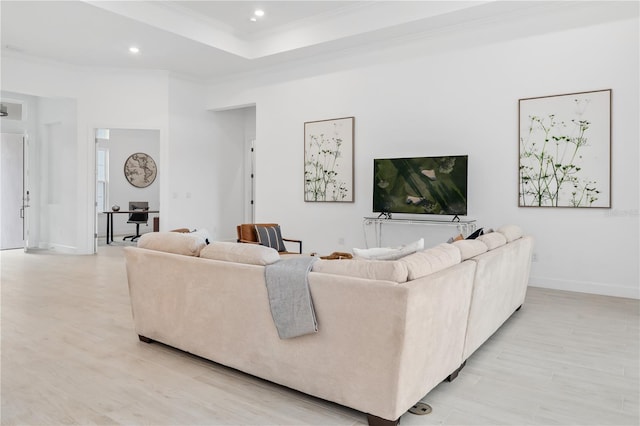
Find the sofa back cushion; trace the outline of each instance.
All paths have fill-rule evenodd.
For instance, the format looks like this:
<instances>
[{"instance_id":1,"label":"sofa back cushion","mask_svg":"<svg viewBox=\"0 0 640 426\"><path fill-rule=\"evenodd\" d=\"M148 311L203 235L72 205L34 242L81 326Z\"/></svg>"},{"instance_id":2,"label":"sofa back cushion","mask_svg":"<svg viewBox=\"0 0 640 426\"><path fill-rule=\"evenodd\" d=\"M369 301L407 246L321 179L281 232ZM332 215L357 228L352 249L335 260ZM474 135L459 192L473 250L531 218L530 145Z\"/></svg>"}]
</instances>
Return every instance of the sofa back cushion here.
<instances>
[{"instance_id":1,"label":"sofa back cushion","mask_svg":"<svg viewBox=\"0 0 640 426\"><path fill-rule=\"evenodd\" d=\"M408 274L406 265L398 261L374 260L364 260L360 259L346 260L326 260L320 259L313 264L312 271L330 274L341 275L378 280L392 281L398 283L406 282Z\"/></svg>"},{"instance_id":2,"label":"sofa back cushion","mask_svg":"<svg viewBox=\"0 0 640 426\"><path fill-rule=\"evenodd\" d=\"M168 232L153 232L143 234L138 240L137 246L141 248L189 256L199 256L201 249L206 246L206 242L201 236L188 233Z\"/></svg>"},{"instance_id":3,"label":"sofa back cushion","mask_svg":"<svg viewBox=\"0 0 640 426\"><path fill-rule=\"evenodd\" d=\"M479 236L477 239L485 244L488 248L488 250L492 250L506 244L507 240L504 235L498 232L492 232Z\"/></svg>"},{"instance_id":4,"label":"sofa back cushion","mask_svg":"<svg viewBox=\"0 0 640 426\"><path fill-rule=\"evenodd\" d=\"M257 244L225 242L213 242L201 250L200 257L210 259L230 262L259 265L268 265L276 262L281 259L278 251L272 248Z\"/></svg>"},{"instance_id":5,"label":"sofa back cushion","mask_svg":"<svg viewBox=\"0 0 640 426\"><path fill-rule=\"evenodd\" d=\"M488 251L488 247L485 243L478 239L474 239L470 240L461 240L455 241L451 244L458 248L461 254L461 260L463 261Z\"/></svg>"},{"instance_id":6,"label":"sofa back cushion","mask_svg":"<svg viewBox=\"0 0 640 426\"><path fill-rule=\"evenodd\" d=\"M505 236L507 242L511 242L522 237L523 233L522 229L516 225L505 225L496 230Z\"/></svg>"},{"instance_id":7,"label":"sofa back cushion","mask_svg":"<svg viewBox=\"0 0 640 426\"><path fill-rule=\"evenodd\" d=\"M437 246L421 251L415 253L404 257L397 261L406 264L408 273L407 280L414 280L434 273L461 262L461 254L459 249L454 245L446 243L442 243Z\"/></svg>"}]
</instances>

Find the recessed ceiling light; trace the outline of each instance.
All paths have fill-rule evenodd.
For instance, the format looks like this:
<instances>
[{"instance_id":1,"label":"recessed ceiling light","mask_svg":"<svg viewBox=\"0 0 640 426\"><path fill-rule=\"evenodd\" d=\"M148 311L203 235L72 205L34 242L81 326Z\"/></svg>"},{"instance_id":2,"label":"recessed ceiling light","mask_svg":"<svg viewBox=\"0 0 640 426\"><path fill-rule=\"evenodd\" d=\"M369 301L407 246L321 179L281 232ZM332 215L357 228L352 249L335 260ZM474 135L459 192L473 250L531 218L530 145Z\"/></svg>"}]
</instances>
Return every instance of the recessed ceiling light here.
<instances>
[{"instance_id":1,"label":"recessed ceiling light","mask_svg":"<svg viewBox=\"0 0 640 426\"><path fill-rule=\"evenodd\" d=\"M140 52L139 48L135 46L131 46L130 48L129 46L129 52L133 54L136 54Z\"/></svg>"},{"instance_id":2,"label":"recessed ceiling light","mask_svg":"<svg viewBox=\"0 0 640 426\"><path fill-rule=\"evenodd\" d=\"M254 15L258 17L261 17L265 15L263 14L265 14L263 10L258 9L254 11Z\"/></svg>"},{"instance_id":3,"label":"recessed ceiling light","mask_svg":"<svg viewBox=\"0 0 640 426\"><path fill-rule=\"evenodd\" d=\"M248 19L251 21L252 22L257 22L257 18L255 16Z\"/></svg>"}]
</instances>

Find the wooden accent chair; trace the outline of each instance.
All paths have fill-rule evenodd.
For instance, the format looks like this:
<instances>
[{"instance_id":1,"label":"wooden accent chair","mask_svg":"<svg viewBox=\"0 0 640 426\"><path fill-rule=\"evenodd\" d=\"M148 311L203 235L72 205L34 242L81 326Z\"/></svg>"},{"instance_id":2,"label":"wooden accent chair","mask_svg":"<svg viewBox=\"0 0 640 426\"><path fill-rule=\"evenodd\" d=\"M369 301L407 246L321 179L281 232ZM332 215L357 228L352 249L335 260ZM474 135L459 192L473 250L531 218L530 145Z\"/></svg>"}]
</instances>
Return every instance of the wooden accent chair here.
<instances>
[{"instance_id":1,"label":"wooden accent chair","mask_svg":"<svg viewBox=\"0 0 640 426\"><path fill-rule=\"evenodd\" d=\"M252 223L250 224L241 224L237 226L237 242L242 243L260 244L258 236L256 230L256 226L261 227L274 227L280 225L273 223ZM298 253L301 254L302 252L302 241L294 239L282 238L283 241L285 241L299 244L299 249ZM295 252L290 252L285 250L281 250L280 253L289 254Z\"/></svg>"},{"instance_id":2,"label":"wooden accent chair","mask_svg":"<svg viewBox=\"0 0 640 426\"><path fill-rule=\"evenodd\" d=\"M189 233L191 232L189 228L178 228L170 231L170 232L185 233Z\"/></svg>"}]
</instances>

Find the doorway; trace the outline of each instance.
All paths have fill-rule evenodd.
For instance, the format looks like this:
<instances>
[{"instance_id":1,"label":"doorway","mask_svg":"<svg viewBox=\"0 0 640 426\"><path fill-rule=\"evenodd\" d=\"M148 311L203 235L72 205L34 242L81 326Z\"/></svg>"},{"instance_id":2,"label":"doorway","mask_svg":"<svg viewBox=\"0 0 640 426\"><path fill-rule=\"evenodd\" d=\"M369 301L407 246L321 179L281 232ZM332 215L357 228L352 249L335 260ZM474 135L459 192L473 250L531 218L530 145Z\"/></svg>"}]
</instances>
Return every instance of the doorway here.
<instances>
[{"instance_id":1,"label":"doorway","mask_svg":"<svg viewBox=\"0 0 640 426\"><path fill-rule=\"evenodd\" d=\"M215 128L215 138L218 142L218 150L215 154L225 160L216 165L216 172L213 178L220 181L219 191L215 196L224 201L224 208L218 208L218 228L222 230L220 237L232 241L236 240L236 226L241 223L251 223L256 221L256 192L258 188L256 163L257 153L257 139L256 135L257 119L257 109L255 105L231 107L213 111L213 121Z\"/></svg>"},{"instance_id":2,"label":"doorway","mask_svg":"<svg viewBox=\"0 0 640 426\"><path fill-rule=\"evenodd\" d=\"M137 158L141 153L152 160L155 166L155 173L160 173L157 167L160 163L160 130L148 129L100 128L95 130L96 186L96 211L95 246L111 243L111 233L113 237L113 243L125 244L122 237L137 233L135 224L128 223L129 213L112 213L116 210L123 212L128 211L130 203L135 202L147 203L149 211L160 211L160 179L156 176L149 182L131 181L131 157ZM159 213L148 213L148 223L139 225L140 234L150 232L159 226ZM142 176L144 170L133 170Z\"/></svg>"},{"instance_id":3,"label":"doorway","mask_svg":"<svg viewBox=\"0 0 640 426\"><path fill-rule=\"evenodd\" d=\"M255 223L255 180L256 176L255 171L255 148L256 142L255 138L251 138L247 142L245 149L245 174L244 172L245 179L244 186L245 184L244 217L244 223Z\"/></svg>"},{"instance_id":4,"label":"doorway","mask_svg":"<svg viewBox=\"0 0 640 426\"><path fill-rule=\"evenodd\" d=\"M1 105L8 105L8 115L2 117L2 132L22 136L22 172L14 172L21 177L21 193L19 201L14 199L13 203L20 202L19 213L22 217L22 226L14 226L20 231L25 251L46 250L54 250L67 253L76 253L80 250L78 228L78 199L77 122L77 108L75 99L41 97L12 92L0 91ZM16 207L7 207L7 218L13 216ZM1 196L4 201L5 195L4 188Z\"/></svg>"},{"instance_id":5,"label":"doorway","mask_svg":"<svg viewBox=\"0 0 640 426\"><path fill-rule=\"evenodd\" d=\"M2 196L0 200L0 219L1 227L0 250L25 248L25 228L24 224L25 208L29 206L25 201L26 196L24 190L24 135L20 134L2 133L0 145L0 184Z\"/></svg>"}]
</instances>

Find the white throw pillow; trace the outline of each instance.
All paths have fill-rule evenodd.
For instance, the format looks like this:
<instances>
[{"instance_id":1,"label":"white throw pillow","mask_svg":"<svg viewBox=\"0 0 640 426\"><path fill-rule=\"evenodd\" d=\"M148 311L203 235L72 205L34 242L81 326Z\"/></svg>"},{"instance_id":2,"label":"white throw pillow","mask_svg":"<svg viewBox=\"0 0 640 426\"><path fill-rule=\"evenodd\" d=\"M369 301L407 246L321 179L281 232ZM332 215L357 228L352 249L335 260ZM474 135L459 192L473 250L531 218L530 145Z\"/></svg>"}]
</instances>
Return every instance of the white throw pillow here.
<instances>
[{"instance_id":1,"label":"white throw pillow","mask_svg":"<svg viewBox=\"0 0 640 426\"><path fill-rule=\"evenodd\" d=\"M399 261L357 260L359 259L347 260L326 260L320 259L313 264L312 271L317 272L337 275L341 275L378 280L393 281L391 282L402 283L407 281L407 266Z\"/></svg>"},{"instance_id":2,"label":"white throw pillow","mask_svg":"<svg viewBox=\"0 0 640 426\"><path fill-rule=\"evenodd\" d=\"M396 260L408 255L424 249L424 239L423 238L405 245L397 247L362 249L354 248L353 251L355 256L361 258L373 260Z\"/></svg>"},{"instance_id":3,"label":"white throw pillow","mask_svg":"<svg viewBox=\"0 0 640 426\"><path fill-rule=\"evenodd\" d=\"M204 244L209 244L213 241L209 233L206 229L200 229L198 230L194 230L194 231L190 233L190 235L199 237L206 243Z\"/></svg>"}]
</instances>

